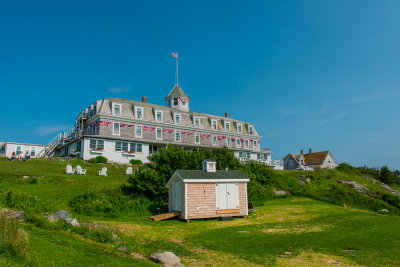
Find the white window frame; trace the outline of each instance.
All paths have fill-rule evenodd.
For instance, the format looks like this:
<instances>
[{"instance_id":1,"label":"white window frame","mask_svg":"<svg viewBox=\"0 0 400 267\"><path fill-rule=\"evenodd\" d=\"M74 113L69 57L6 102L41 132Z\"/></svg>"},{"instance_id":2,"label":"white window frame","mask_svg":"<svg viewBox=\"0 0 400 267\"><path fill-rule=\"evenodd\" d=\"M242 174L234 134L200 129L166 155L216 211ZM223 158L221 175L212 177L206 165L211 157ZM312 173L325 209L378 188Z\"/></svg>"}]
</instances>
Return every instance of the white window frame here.
<instances>
[{"instance_id":1,"label":"white window frame","mask_svg":"<svg viewBox=\"0 0 400 267\"><path fill-rule=\"evenodd\" d=\"M120 123L118 122L113 122L113 126L112 133L114 135L120 136ZM115 125L118 125L118 133L115 133Z\"/></svg>"},{"instance_id":2,"label":"white window frame","mask_svg":"<svg viewBox=\"0 0 400 267\"><path fill-rule=\"evenodd\" d=\"M249 141L247 138L244 143L245 143L245 149L249 149Z\"/></svg>"},{"instance_id":3,"label":"white window frame","mask_svg":"<svg viewBox=\"0 0 400 267\"><path fill-rule=\"evenodd\" d=\"M182 135L182 134L180 130L175 130L175 136L174 140L177 142L181 142L181 141L182 137L181 139ZM177 135L179 132L179 140L177 140Z\"/></svg>"},{"instance_id":4,"label":"white window frame","mask_svg":"<svg viewBox=\"0 0 400 267\"><path fill-rule=\"evenodd\" d=\"M156 139L158 140L162 140L163 139L162 128L158 127L156 129ZM160 137L158 137L158 130L160 133Z\"/></svg>"},{"instance_id":5,"label":"white window frame","mask_svg":"<svg viewBox=\"0 0 400 267\"><path fill-rule=\"evenodd\" d=\"M20 154L23 153L22 148L22 146L20 145L16 145L15 148L15 155L20 155L18 154L17 154L17 150L18 152L17 148L20 147L20 151L19 149Z\"/></svg>"},{"instance_id":6,"label":"white window frame","mask_svg":"<svg viewBox=\"0 0 400 267\"><path fill-rule=\"evenodd\" d=\"M163 112L161 110L157 110L155 111L156 115L156 118L155 118L157 122L162 122L163 122ZM158 113L162 114L161 115L161 120L159 121L158 119L158 115L157 117Z\"/></svg>"},{"instance_id":7,"label":"white window frame","mask_svg":"<svg viewBox=\"0 0 400 267\"><path fill-rule=\"evenodd\" d=\"M225 131L230 131L230 122L225 122L225 126L223 127L225 127ZM227 126L228 126L228 127L227 128Z\"/></svg>"},{"instance_id":8,"label":"white window frame","mask_svg":"<svg viewBox=\"0 0 400 267\"><path fill-rule=\"evenodd\" d=\"M36 157L36 147L35 146L31 146L30 149L30 154L29 152L30 157ZM32 154L32 149L34 153L34 155L32 155Z\"/></svg>"},{"instance_id":9,"label":"white window frame","mask_svg":"<svg viewBox=\"0 0 400 267\"><path fill-rule=\"evenodd\" d=\"M228 137L226 138L227 142L227 146L230 147L231 147L232 143L231 137ZM229 141L228 142L228 140L229 140Z\"/></svg>"},{"instance_id":10,"label":"white window frame","mask_svg":"<svg viewBox=\"0 0 400 267\"><path fill-rule=\"evenodd\" d=\"M254 134L254 127L253 126L249 126L249 134L252 135Z\"/></svg>"},{"instance_id":11,"label":"white window frame","mask_svg":"<svg viewBox=\"0 0 400 267\"><path fill-rule=\"evenodd\" d=\"M194 138L195 136L195 144L200 144L200 134L199 133L195 133ZM196 141L197 139L198 137L198 142Z\"/></svg>"},{"instance_id":12,"label":"white window frame","mask_svg":"<svg viewBox=\"0 0 400 267\"><path fill-rule=\"evenodd\" d=\"M92 150L94 149L97 150L99 145L98 146L99 141L102 141L103 143L102 150L104 150L105 143L103 139L89 139L89 149ZM95 141L95 148L91 148L91 142L92 140Z\"/></svg>"},{"instance_id":13,"label":"white window frame","mask_svg":"<svg viewBox=\"0 0 400 267\"><path fill-rule=\"evenodd\" d=\"M212 138L212 142L213 146L217 146L218 144L218 140L216 135L213 135Z\"/></svg>"},{"instance_id":14,"label":"white window frame","mask_svg":"<svg viewBox=\"0 0 400 267\"><path fill-rule=\"evenodd\" d=\"M253 148L257 148L257 141L255 139L253 142Z\"/></svg>"},{"instance_id":15,"label":"white window frame","mask_svg":"<svg viewBox=\"0 0 400 267\"><path fill-rule=\"evenodd\" d=\"M193 120L194 127L199 128L200 126L200 118L198 117L194 117ZM196 119L198 123L198 125L196 125L196 124Z\"/></svg>"},{"instance_id":16,"label":"white window frame","mask_svg":"<svg viewBox=\"0 0 400 267\"><path fill-rule=\"evenodd\" d=\"M241 142L240 138L237 138L236 141L236 147L240 147L239 148L241 147Z\"/></svg>"},{"instance_id":17,"label":"white window frame","mask_svg":"<svg viewBox=\"0 0 400 267\"><path fill-rule=\"evenodd\" d=\"M174 123L177 124L181 124L182 120L180 119L182 119L181 114L174 114ZM179 117L179 122L177 122L176 118Z\"/></svg>"},{"instance_id":18,"label":"white window frame","mask_svg":"<svg viewBox=\"0 0 400 267\"><path fill-rule=\"evenodd\" d=\"M136 119L143 120L144 118L144 108L142 107L135 107L135 115ZM141 118L138 117L138 110L141 110Z\"/></svg>"},{"instance_id":19,"label":"white window frame","mask_svg":"<svg viewBox=\"0 0 400 267\"><path fill-rule=\"evenodd\" d=\"M242 133L242 126L243 128L242 124L237 124L237 131L238 133ZM239 131L239 129L240 129L240 130Z\"/></svg>"},{"instance_id":20,"label":"white window frame","mask_svg":"<svg viewBox=\"0 0 400 267\"><path fill-rule=\"evenodd\" d=\"M112 114L115 116L121 116L122 114L122 104L118 103L113 103L112 106ZM119 114L115 114L115 106L119 106Z\"/></svg>"},{"instance_id":21,"label":"white window frame","mask_svg":"<svg viewBox=\"0 0 400 267\"><path fill-rule=\"evenodd\" d=\"M143 132L142 125L136 125L135 130L135 137L140 138L142 138ZM140 135L137 134L137 131L139 127L140 129Z\"/></svg>"},{"instance_id":22,"label":"white window frame","mask_svg":"<svg viewBox=\"0 0 400 267\"><path fill-rule=\"evenodd\" d=\"M217 120L211 120L211 127L213 130L217 130L218 128ZM215 123L215 129L214 126L214 121Z\"/></svg>"}]
</instances>

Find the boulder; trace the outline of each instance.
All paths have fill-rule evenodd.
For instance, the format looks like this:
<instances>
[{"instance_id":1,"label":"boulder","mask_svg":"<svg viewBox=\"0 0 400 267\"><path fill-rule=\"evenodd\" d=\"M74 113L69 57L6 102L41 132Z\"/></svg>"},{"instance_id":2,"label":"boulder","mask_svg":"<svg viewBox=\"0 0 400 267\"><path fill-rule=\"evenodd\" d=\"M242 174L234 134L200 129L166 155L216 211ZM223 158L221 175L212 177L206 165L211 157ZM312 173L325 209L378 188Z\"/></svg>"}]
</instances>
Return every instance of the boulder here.
<instances>
[{"instance_id":1,"label":"boulder","mask_svg":"<svg viewBox=\"0 0 400 267\"><path fill-rule=\"evenodd\" d=\"M63 210L61 210L57 211L54 215L55 219L58 220L66 220L64 219L69 218L69 213L67 211Z\"/></svg>"},{"instance_id":2,"label":"boulder","mask_svg":"<svg viewBox=\"0 0 400 267\"><path fill-rule=\"evenodd\" d=\"M391 188L390 186L386 184L382 184L381 187L385 189L391 193L392 194L398 196L400 196L400 192L396 190Z\"/></svg>"},{"instance_id":3,"label":"boulder","mask_svg":"<svg viewBox=\"0 0 400 267\"><path fill-rule=\"evenodd\" d=\"M79 227L80 226L76 218L72 219L73 220L69 223L73 226L78 226Z\"/></svg>"},{"instance_id":4,"label":"boulder","mask_svg":"<svg viewBox=\"0 0 400 267\"><path fill-rule=\"evenodd\" d=\"M127 247L125 246L119 246L115 248L117 250L123 252L121 253L126 253L127 251Z\"/></svg>"},{"instance_id":5,"label":"boulder","mask_svg":"<svg viewBox=\"0 0 400 267\"><path fill-rule=\"evenodd\" d=\"M308 179L305 179L306 184L307 183L311 183L311 182L310 178L306 178Z\"/></svg>"},{"instance_id":6,"label":"boulder","mask_svg":"<svg viewBox=\"0 0 400 267\"><path fill-rule=\"evenodd\" d=\"M287 194L287 192L282 190L276 190L274 187L274 192L276 196L283 196Z\"/></svg>"},{"instance_id":7,"label":"boulder","mask_svg":"<svg viewBox=\"0 0 400 267\"><path fill-rule=\"evenodd\" d=\"M1 213L4 217L11 219L20 220L25 220L25 212L23 211L17 211L4 209Z\"/></svg>"},{"instance_id":8,"label":"boulder","mask_svg":"<svg viewBox=\"0 0 400 267\"><path fill-rule=\"evenodd\" d=\"M163 264L165 267L182 266L182 265L180 262L180 258L175 255L174 253L170 252L165 252L161 253L155 253L151 254L151 258L154 262Z\"/></svg>"},{"instance_id":9,"label":"boulder","mask_svg":"<svg viewBox=\"0 0 400 267\"><path fill-rule=\"evenodd\" d=\"M348 185L358 191L362 193L367 194L368 188L365 186L358 183L354 181L350 181L338 180L337 182L339 183Z\"/></svg>"}]
</instances>

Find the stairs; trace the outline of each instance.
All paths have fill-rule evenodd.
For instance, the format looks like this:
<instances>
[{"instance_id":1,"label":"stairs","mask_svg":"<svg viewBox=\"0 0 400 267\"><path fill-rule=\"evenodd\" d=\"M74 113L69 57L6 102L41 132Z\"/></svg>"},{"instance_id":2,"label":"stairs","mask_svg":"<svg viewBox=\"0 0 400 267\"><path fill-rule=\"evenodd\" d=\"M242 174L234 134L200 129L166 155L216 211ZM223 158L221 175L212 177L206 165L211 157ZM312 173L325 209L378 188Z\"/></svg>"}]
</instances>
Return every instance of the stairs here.
<instances>
[{"instance_id":1,"label":"stairs","mask_svg":"<svg viewBox=\"0 0 400 267\"><path fill-rule=\"evenodd\" d=\"M172 211L174 212L170 212L157 215L150 217L150 219L153 219L155 221L159 221L175 217L179 216L182 213L179 211Z\"/></svg>"}]
</instances>

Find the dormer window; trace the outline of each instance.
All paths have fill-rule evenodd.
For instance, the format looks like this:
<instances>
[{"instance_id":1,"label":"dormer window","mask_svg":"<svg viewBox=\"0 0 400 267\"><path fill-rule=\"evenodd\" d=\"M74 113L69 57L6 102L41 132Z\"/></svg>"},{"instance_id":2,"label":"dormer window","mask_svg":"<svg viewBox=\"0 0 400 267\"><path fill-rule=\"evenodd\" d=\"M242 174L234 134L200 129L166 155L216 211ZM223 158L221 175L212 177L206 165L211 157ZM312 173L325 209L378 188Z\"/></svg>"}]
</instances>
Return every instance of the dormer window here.
<instances>
[{"instance_id":1,"label":"dormer window","mask_svg":"<svg viewBox=\"0 0 400 267\"><path fill-rule=\"evenodd\" d=\"M113 115L120 116L121 114L121 105L119 104L115 104L114 102L113 107Z\"/></svg>"},{"instance_id":2,"label":"dormer window","mask_svg":"<svg viewBox=\"0 0 400 267\"><path fill-rule=\"evenodd\" d=\"M253 135L254 130L253 132L253 126L249 126L249 134L252 135Z\"/></svg>"},{"instance_id":3,"label":"dormer window","mask_svg":"<svg viewBox=\"0 0 400 267\"><path fill-rule=\"evenodd\" d=\"M212 128L213 130L217 130L217 121L216 120L212 120Z\"/></svg>"},{"instance_id":4,"label":"dormer window","mask_svg":"<svg viewBox=\"0 0 400 267\"><path fill-rule=\"evenodd\" d=\"M156 111L156 121L158 122L162 122L162 111Z\"/></svg>"},{"instance_id":5,"label":"dormer window","mask_svg":"<svg viewBox=\"0 0 400 267\"><path fill-rule=\"evenodd\" d=\"M136 110L136 118L139 119L143 119L143 108L139 107L136 107L135 112Z\"/></svg>"},{"instance_id":6,"label":"dormer window","mask_svg":"<svg viewBox=\"0 0 400 267\"><path fill-rule=\"evenodd\" d=\"M195 127L199 127L200 125L200 121L198 117L194 117L194 125Z\"/></svg>"},{"instance_id":7,"label":"dormer window","mask_svg":"<svg viewBox=\"0 0 400 267\"><path fill-rule=\"evenodd\" d=\"M242 133L242 126L243 125L239 124L238 123L237 128L238 133Z\"/></svg>"},{"instance_id":8,"label":"dormer window","mask_svg":"<svg viewBox=\"0 0 400 267\"><path fill-rule=\"evenodd\" d=\"M225 122L225 129L226 131L230 131L230 122Z\"/></svg>"},{"instance_id":9,"label":"dormer window","mask_svg":"<svg viewBox=\"0 0 400 267\"><path fill-rule=\"evenodd\" d=\"M179 114L175 114L175 122L176 124L180 124L181 122L181 115Z\"/></svg>"},{"instance_id":10,"label":"dormer window","mask_svg":"<svg viewBox=\"0 0 400 267\"><path fill-rule=\"evenodd\" d=\"M204 160L202 163L203 167L203 171L210 172L216 172L216 161L212 160Z\"/></svg>"},{"instance_id":11,"label":"dormer window","mask_svg":"<svg viewBox=\"0 0 400 267\"><path fill-rule=\"evenodd\" d=\"M174 98L174 105L177 106L178 104L178 98Z\"/></svg>"}]
</instances>

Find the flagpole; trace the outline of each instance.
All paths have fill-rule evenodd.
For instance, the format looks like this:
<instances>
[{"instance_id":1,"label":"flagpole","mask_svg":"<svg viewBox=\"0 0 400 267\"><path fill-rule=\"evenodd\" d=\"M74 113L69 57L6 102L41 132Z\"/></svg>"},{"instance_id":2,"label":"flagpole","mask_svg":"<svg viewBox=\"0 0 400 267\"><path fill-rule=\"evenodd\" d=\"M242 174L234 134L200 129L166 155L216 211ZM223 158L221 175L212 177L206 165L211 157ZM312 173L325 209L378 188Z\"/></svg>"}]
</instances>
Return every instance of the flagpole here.
<instances>
[{"instance_id":1,"label":"flagpole","mask_svg":"<svg viewBox=\"0 0 400 267\"><path fill-rule=\"evenodd\" d=\"M177 50L176 65L176 84L179 85L178 80L178 76L179 78L178 73L178 65L179 55Z\"/></svg>"}]
</instances>

